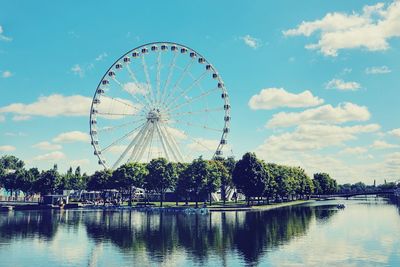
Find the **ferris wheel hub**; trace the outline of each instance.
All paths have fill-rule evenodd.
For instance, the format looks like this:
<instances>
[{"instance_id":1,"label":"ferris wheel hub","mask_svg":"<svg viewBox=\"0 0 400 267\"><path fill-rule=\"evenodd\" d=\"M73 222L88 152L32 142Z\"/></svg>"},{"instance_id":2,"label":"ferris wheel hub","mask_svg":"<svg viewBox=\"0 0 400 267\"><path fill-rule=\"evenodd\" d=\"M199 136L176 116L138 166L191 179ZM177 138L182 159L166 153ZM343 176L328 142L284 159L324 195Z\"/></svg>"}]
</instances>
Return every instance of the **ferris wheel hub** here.
<instances>
[{"instance_id":1,"label":"ferris wheel hub","mask_svg":"<svg viewBox=\"0 0 400 267\"><path fill-rule=\"evenodd\" d=\"M161 116L160 110L158 109L152 109L152 110L148 112L147 117L147 121L152 122L150 123L158 122L160 120Z\"/></svg>"}]
</instances>

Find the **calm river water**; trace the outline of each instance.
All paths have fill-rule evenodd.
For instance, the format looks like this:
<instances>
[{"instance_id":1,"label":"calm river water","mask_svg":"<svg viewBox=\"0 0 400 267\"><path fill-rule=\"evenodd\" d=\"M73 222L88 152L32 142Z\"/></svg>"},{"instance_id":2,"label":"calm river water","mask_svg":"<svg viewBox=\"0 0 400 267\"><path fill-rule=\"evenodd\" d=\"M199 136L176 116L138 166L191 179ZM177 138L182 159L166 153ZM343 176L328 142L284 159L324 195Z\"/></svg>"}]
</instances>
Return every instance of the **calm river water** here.
<instances>
[{"instance_id":1,"label":"calm river water","mask_svg":"<svg viewBox=\"0 0 400 267\"><path fill-rule=\"evenodd\" d=\"M46 211L0 212L0 266L103 266L107 267L122 266L304 266L400 266L400 208L381 198L365 198L342 201L347 207L343 210L338 210L335 205L339 201L322 201L304 205L259 212L237 212L213 213L206 215L162 214L148 214L141 212L118 211L120 212L85 210Z\"/></svg>"}]
</instances>

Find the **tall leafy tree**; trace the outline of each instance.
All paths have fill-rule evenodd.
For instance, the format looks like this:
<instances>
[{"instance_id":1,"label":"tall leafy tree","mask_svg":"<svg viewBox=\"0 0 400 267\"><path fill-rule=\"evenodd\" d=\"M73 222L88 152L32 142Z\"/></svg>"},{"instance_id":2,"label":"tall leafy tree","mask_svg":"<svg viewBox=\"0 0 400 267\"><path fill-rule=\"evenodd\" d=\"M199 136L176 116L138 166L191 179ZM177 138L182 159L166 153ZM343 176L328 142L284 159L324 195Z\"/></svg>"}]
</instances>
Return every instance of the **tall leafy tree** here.
<instances>
[{"instance_id":1,"label":"tall leafy tree","mask_svg":"<svg viewBox=\"0 0 400 267\"><path fill-rule=\"evenodd\" d=\"M266 170L265 183L265 189L264 196L265 196L267 200L267 204L271 203L270 202L270 199L275 195L277 186L274 174L270 167L271 167L271 164L267 164L264 162L262 162L263 164L264 169Z\"/></svg>"},{"instance_id":2,"label":"tall leafy tree","mask_svg":"<svg viewBox=\"0 0 400 267\"><path fill-rule=\"evenodd\" d=\"M196 208L198 208L198 202L200 201L200 197L205 193L204 189L207 183L207 176L211 174L209 174L208 162L201 157L197 159L193 160L185 170L183 175L185 176L186 181L185 181L188 186L190 186L189 192L194 195L195 198Z\"/></svg>"},{"instance_id":3,"label":"tall leafy tree","mask_svg":"<svg viewBox=\"0 0 400 267\"><path fill-rule=\"evenodd\" d=\"M145 177L145 182L144 184L146 189L150 191L155 192L160 194L160 206L163 206L164 199L166 190L171 189L169 190L174 190L175 185L177 178L176 172L173 164L169 162L164 158L157 158L159 159L154 159L150 161L147 165L148 174Z\"/></svg>"},{"instance_id":4,"label":"tall leafy tree","mask_svg":"<svg viewBox=\"0 0 400 267\"><path fill-rule=\"evenodd\" d=\"M317 173L315 174L314 175L314 184L320 191L321 194L331 194L336 192L337 190L337 184L336 180L332 179L329 174L325 173Z\"/></svg>"},{"instance_id":5,"label":"tall leafy tree","mask_svg":"<svg viewBox=\"0 0 400 267\"><path fill-rule=\"evenodd\" d=\"M36 189L42 196L46 194L51 194L55 193L57 186L57 182L60 178L59 179L60 174L59 174L57 165L54 165L52 169L46 171L42 171L42 172L37 180L35 185Z\"/></svg>"},{"instance_id":6,"label":"tall leafy tree","mask_svg":"<svg viewBox=\"0 0 400 267\"><path fill-rule=\"evenodd\" d=\"M205 179L205 183L203 187L204 194L205 193L208 197L210 206L212 203L212 194L216 192L221 185L221 180L227 180L228 175L229 175L227 170L223 164L220 160L210 160L212 161L207 161L207 166L206 164L207 169Z\"/></svg>"},{"instance_id":7,"label":"tall leafy tree","mask_svg":"<svg viewBox=\"0 0 400 267\"><path fill-rule=\"evenodd\" d=\"M112 176L112 171L110 170L99 170L101 171L96 171L94 174L89 177L88 181L87 186L89 190L100 191L102 191L101 196L103 200L104 206L105 204L106 196L105 191L106 189L110 189L110 180Z\"/></svg>"},{"instance_id":8,"label":"tall leafy tree","mask_svg":"<svg viewBox=\"0 0 400 267\"><path fill-rule=\"evenodd\" d=\"M34 195L37 191L36 186L35 186L40 176L40 171L36 168L30 168L29 170L25 171L21 181L20 182L19 189L24 192L25 196L25 199L30 197Z\"/></svg>"},{"instance_id":9,"label":"tall leafy tree","mask_svg":"<svg viewBox=\"0 0 400 267\"><path fill-rule=\"evenodd\" d=\"M259 197L263 195L266 188L266 178L267 174L263 164L256 156L254 153L246 153L237 163L233 171L233 176L232 174L233 181L236 187L245 195L247 199L248 205L250 205L250 199L253 197Z\"/></svg>"},{"instance_id":10,"label":"tall leafy tree","mask_svg":"<svg viewBox=\"0 0 400 267\"><path fill-rule=\"evenodd\" d=\"M223 159L222 162L226 170L225 174L227 175L221 175L221 185L220 189L221 193L221 197L223 201L224 206L225 205L227 196L227 190L233 186L232 178L232 174L235 167L236 163L235 159L232 157L228 157L227 159Z\"/></svg>"},{"instance_id":11,"label":"tall leafy tree","mask_svg":"<svg viewBox=\"0 0 400 267\"><path fill-rule=\"evenodd\" d=\"M144 164L136 162L128 163L121 166L113 172L112 176L112 180L115 187L121 190L128 190L129 194L129 206L133 205L132 204L132 199L133 187L138 188L144 188L144 178L148 173L146 166Z\"/></svg>"},{"instance_id":12,"label":"tall leafy tree","mask_svg":"<svg viewBox=\"0 0 400 267\"><path fill-rule=\"evenodd\" d=\"M176 200L176 205L178 205L179 199L179 198L183 198L184 199L186 204L188 204L188 201L191 193L192 183L191 176L187 175L187 169L189 165L188 163L176 163L175 168L177 176L177 180L175 188L175 193L177 197Z\"/></svg>"},{"instance_id":13,"label":"tall leafy tree","mask_svg":"<svg viewBox=\"0 0 400 267\"><path fill-rule=\"evenodd\" d=\"M0 183L6 190L10 192L11 195L19 190L20 184L19 184L22 179L22 176L24 176L24 162L16 157L11 155L5 155L0 158Z\"/></svg>"}]
</instances>

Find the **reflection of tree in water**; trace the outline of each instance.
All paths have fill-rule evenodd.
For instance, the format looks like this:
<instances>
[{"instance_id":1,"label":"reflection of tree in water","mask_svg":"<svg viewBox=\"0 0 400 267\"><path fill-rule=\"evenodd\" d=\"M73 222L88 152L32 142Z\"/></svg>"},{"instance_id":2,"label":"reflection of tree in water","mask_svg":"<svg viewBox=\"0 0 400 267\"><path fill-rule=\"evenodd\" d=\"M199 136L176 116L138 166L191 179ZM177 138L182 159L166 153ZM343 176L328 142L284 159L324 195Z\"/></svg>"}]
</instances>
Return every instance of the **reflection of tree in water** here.
<instances>
[{"instance_id":1,"label":"reflection of tree in water","mask_svg":"<svg viewBox=\"0 0 400 267\"><path fill-rule=\"evenodd\" d=\"M239 254L246 264L251 265L257 264L261 256L280 245L287 243L295 237L305 234L313 217L326 220L336 212L316 207L291 207L266 211L242 212L212 213L207 215L162 213L95 211L31 211L4 213L0 217L0 243L7 243L7 239L40 238L51 241L61 226L64 231L74 231L84 224L88 237L94 241L96 248L100 249L103 242L110 241L125 252L123 254L132 256L134 261L140 262L144 260L155 263L168 262L172 256L184 253L197 264L202 265L207 263L209 257L218 257L226 267L228 258L234 250ZM92 253L94 263L96 256L96 249Z\"/></svg>"},{"instance_id":2,"label":"reflection of tree in water","mask_svg":"<svg viewBox=\"0 0 400 267\"><path fill-rule=\"evenodd\" d=\"M85 217L85 223L89 237L96 239L108 239L122 249L128 250L132 253L141 253L145 251L152 261L161 262L176 251L183 248L190 258L193 258L197 264L205 263L210 255L218 255L224 264L228 251L237 250L247 264L251 265L257 264L259 259L265 252L289 241L293 238L305 234L312 217L322 218L326 219L333 215L335 211L325 210L316 210L305 207L294 207L261 212L244 212L212 213L208 216L202 215L167 214L123 213L101 213L102 215Z\"/></svg>"},{"instance_id":3,"label":"reflection of tree in water","mask_svg":"<svg viewBox=\"0 0 400 267\"><path fill-rule=\"evenodd\" d=\"M51 240L54 236L57 230L58 225L60 221L60 213L55 214L55 213L49 210L50 211L30 211L18 212L1 213L0 220L0 240L16 239L31 238L37 237L42 238L46 240Z\"/></svg>"},{"instance_id":4,"label":"reflection of tree in water","mask_svg":"<svg viewBox=\"0 0 400 267\"><path fill-rule=\"evenodd\" d=\"M318 206L314 207L314 211L317 222L322 223L326 223L329 219L331 217L336 213L338 212L338 208L337 210L336 205L331 205L333 206Z\"/></svg>"}]
</instances>

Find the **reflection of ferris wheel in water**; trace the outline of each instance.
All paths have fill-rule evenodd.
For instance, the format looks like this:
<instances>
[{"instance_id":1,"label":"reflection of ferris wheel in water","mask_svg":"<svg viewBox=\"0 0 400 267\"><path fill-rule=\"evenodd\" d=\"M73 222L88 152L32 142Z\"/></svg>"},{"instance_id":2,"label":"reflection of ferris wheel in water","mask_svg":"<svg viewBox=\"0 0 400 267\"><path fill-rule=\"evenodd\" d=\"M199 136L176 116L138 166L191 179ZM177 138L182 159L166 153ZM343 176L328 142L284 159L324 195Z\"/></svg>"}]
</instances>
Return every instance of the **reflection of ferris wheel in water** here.
<instances>
[{"instance_id":1,"label":"reflection of ferris wheel in water","mask_svg":"<svg viewBox=\"0 0 400 267\"><path fill-rule=\"evenodd\" d=\"M123 163L132 161L141 162L147 162L154 158L163 157L171 161L178 162L190 161L197 156L214 157L221 156L223 148L227 143L226 138L229 131L230 118L230 107L228 95L222 79L215 68L202 56L194 50L179 44L167 42L158 42L140 46L130 51L118 59L109 69L100 81L93 98L90 116L90 131L94 153L99 159L99 163L105 167L114 169Z\"/></svg>"}]
</instances>

